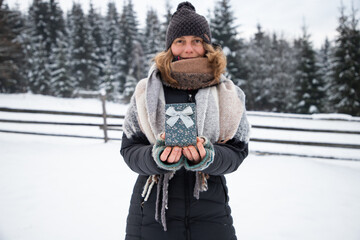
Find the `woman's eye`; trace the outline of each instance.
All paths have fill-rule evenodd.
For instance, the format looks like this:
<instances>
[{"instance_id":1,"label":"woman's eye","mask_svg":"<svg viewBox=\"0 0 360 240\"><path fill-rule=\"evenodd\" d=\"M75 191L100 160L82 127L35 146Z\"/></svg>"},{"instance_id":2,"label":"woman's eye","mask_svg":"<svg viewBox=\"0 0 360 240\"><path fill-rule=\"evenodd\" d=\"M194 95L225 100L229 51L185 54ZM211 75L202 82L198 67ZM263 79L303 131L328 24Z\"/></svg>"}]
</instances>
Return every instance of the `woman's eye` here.
<instances>
[{"instance_id":1,"label":"woman's eye","mask_svg":"<svg viewBox=\"0 0 360 240\"><path fill-rule=\"evenodd\" d=\"M199 39L195 39L194 42L197 44L199 44L203 42Z\"/></svg>"}]
</instances>

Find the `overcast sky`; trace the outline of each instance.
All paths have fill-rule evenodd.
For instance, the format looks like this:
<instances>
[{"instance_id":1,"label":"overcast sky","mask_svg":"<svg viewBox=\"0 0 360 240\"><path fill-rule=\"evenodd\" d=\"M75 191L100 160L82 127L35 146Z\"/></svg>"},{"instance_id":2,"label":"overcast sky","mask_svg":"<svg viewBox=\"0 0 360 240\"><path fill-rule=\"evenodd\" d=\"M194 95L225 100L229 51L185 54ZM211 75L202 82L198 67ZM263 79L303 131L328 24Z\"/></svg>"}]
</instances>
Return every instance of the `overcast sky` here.
<instances>
[{"instance_id":1,"label":"overcast sky","mask_svg":"<svg viewBox=\"0 0 360 240\"><path fill-rule=\"evenodd\" d=\"M341 0L231 0L230 2L233 8L234 14L236 18L236 23L239 27L240 38L250 39L256 31L256 26L259 22L266 32L275 32L289 40L301 36L302 31L301 28L305 23L311 36L314 46L319 48L323 43L326 37L332 40L336 34L336 28L338 23L339 11ZM152 8L156 9L161 17L165 12L165 0L132 0L134 4L140 26L144 26L147 9ZM216 0L192 0L191 2L195 7L197 12L207 17L209 10L213 10ZM64 11L70 10L73 2L81 3L85 11L87 12L90 0L59 0L61 6ZM12 7L21 2L20 7L21 11L27 11L28 7L32 0L4 0ZM95 7L105 15L108 0L92 0ZM349 14L352 3L356 9L360 9L360 0L342 0ZM174 0L169 2L175 12L177 5L183 0ZM123 0L111 0L116 2L119 12L122 8Z\"/></svg>"}]
</instances>

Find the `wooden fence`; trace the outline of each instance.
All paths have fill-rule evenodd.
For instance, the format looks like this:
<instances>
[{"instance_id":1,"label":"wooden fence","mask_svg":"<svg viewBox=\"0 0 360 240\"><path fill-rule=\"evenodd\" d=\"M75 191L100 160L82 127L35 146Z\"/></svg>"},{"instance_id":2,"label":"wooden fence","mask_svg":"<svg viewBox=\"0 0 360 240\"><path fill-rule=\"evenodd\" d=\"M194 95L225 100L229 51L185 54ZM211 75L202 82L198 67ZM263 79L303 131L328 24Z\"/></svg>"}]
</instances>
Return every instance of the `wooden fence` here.
<instances>
[{"instance_id":1,"label":"wooden fence","mask_svg":"<svg viewBox=\"0 0 360 240\"><path fill-rule=\"evenodd\" d=\"M111 138L107 137L107 131L122 131L122 124L107 124L107 118L124 119L124 115L118 115L102 113L102 114L71 112L28 109L17 109L0 107L0 112L25 113L71 116L94 117L103 118L103 124L85 123L66 122L46 121L33 121L9 119L0 119L0 122L8 123L27 124L55 125L78 126L91 126L100 128L104 130L104 137L70 135L32 132L7 130L5 129L0 129L0 132L41 135L54 136L87 138L98 139L102 139L106 142L109 140L122 140L118 138ZM360 149L360 144L346 144L328 143L324 143L305 141L276 140L256 138L251 138L251 141L258 142L278 143L289 144L319 146L350 148ZM252 125L252 128L292 131L309 132L334 133L351 134L360 134L360 130L346 131L348 130L333 130L311 129L269 126L256 125ZM304 119L303 117L299 117L299 119ZM248 115L253 116L250 112ZM257 113L256 116L260 116Z\"/></svg>"},{"instance_id":2,"label":"wooden fence","mask_svg":"<svg viewBox=\"0 0 360 240\"><path fill-rule=\"evenodd\" d=\"M122 124L109 124L107 120L110 119L124 119L124 115L107 114L106 112L105 105L103 105L103 113L99 114L91 113L71 112L29 109L20 109L0 107L0 112L19 113L23 113L68 116L80 116L85 118L88 117L102 118L102 123L71 122L55 121L36 121L30 120L8 119L0 119L0 122L5 123L24 124L47 125L79 126L94 127L103 130L103 136L91 136L71 134L44 133L33 131L20 131L0 128L0 132L6 133L27 134L48 136L69 137L97 139L103 139L105 143L110 140L121 140L121 138L111 138L107 135L109 131L122 131ZM254 142L298 145L307 146L313 146L337 148L350 149L360 149L360 143L335 143L311 141L280 140L264 138L251 138L250 141ZM280 131L302 132L321 133L343 134L360 135L360 129L347 130L325 129L327 130L319 129L288 127L271 126L255 125L251 125L253 129L264 129ZM248 113L249 117L254 116L259 117L259 113L252 113ZM298 116L299 119L310 119L303 116ZM269 117L269 115L265 115L261 117ZM296 116L291 116L291 118L296 118ZM360 119L354 120L360 122Z\"/></svg>"},{"instance_id":3,"label":"wooden fence","mask_svg":"<svg viewBox=\"0 0 360 240\"><path fill-rule=\"evenodd\" d=\"M48 121L34 121L11 119L0 119L0 122L8 123L27 124L53 125L76 126L89 126L96 127L102 129L104 133L104 137L91 136L75 135L63 134L47 133L43 133L27 131L16 131L12 130L0 129L0 132L38 135L50 136L67 137L87 138L92 139L103 139L105 143L109 140L122 140L118 138L108 138L108 131L122 131L122 124L107 124L107 118L111 118L124 119L124 115L118 115L106 114L106 110L102 114L86 113L74 112L54 111L46 110L24 109L4 108L0 108L0 112L24 113L56 115L69 116L94 117L103 118L103 124L85 123L66 122Z\"/></svg>"}]
</instances>

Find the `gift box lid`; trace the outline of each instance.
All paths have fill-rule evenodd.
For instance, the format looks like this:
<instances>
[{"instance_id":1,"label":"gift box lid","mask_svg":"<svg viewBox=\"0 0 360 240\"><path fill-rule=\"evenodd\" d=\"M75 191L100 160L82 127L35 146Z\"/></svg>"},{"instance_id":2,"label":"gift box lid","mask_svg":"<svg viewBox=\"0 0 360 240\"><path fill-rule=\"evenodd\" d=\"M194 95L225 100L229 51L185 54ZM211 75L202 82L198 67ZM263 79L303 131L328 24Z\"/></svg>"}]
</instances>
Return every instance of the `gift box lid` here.
<instances>
[{"instance_id":1,"label":"gift box lid","mask_svg":"<svg viewBox=\"0 0 360 240\"><path fill-rule=\"evenodd\" d=\"M196 103L179 103L177 104L165 104L165 145L170 146L181 146L196 145L197 130L196 123Z\"/></svg>"}]
</instances>

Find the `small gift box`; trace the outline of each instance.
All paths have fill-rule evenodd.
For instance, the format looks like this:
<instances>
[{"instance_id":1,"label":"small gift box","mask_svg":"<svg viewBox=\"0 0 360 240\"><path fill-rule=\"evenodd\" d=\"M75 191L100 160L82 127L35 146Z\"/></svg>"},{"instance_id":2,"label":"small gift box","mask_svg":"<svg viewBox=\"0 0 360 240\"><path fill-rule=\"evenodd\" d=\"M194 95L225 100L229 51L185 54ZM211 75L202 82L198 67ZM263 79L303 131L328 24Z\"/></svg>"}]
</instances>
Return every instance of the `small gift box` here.
<instances>
[{"instance_id":1,"label":"small gift box","mask_svg":"<svg viewBox=\"0 0 360 240\"><path fill-rule=\"evenodd\" d=\"M197 130L196 123L196 107L195 103L181 103L177 104L165 104L165 146L181 146L196 145Z\"/></svg>"}]
</instances>

